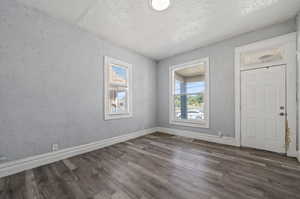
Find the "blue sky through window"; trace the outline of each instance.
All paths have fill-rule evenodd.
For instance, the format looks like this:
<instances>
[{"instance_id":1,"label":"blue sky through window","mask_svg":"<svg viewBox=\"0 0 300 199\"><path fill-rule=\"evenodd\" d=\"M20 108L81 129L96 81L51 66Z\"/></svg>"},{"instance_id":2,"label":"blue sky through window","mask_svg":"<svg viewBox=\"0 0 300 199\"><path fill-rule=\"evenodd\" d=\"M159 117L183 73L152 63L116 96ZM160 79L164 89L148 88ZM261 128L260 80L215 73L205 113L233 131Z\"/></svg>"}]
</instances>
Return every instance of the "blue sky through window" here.
<instances>
[{"instance_id":1,"label":"blue sky through window","mask_svg":"<svg viewBox=\"0 0 300 199\"><path fill-rule=\"evenodd\" d=\"M126 94L125 92L117 92L117 97L116 95L117 99L124 99Z\"/></svg>"},{"instance_id":2,"label":"blue sky through window","mask_svg":"<svg viewBox=\"0 0 300 199\"><path fill-rule=\"evenodd\" d=\"M181 82L178 80L176 80L175 83L175 94L180 94L180 86Z\"/></svg>"},{"instance_id":3,"label":"blue sky through window","mask_svg":"<svg viewBox=\"0 0 300 199\"><path fill-rule=\"evenodd\" d=\"M121 78L125 80L127 80L127 72L125 68L117 66L112 66L112 70L120 77L118 78Z\"/></svg>"},{"instance_id":4,"label":"blue sky through window","mask_svg":"<svg viewBox=\"0 0 300 199\"><path fill-rule=\"evenodd\" d=\"M201 82L187 82L186 85L186 92L187 94L196 93L200 93L204 92L205 88L205 82L203 81L199 81ZM176 79L175 86L175 94L180 94L181 92L181 82L177 80Z\"/></svg>"},{"instance_id":5,"label":"blue sky through window","mask_svg":"<svg viewBox=\"0 0 300 199\"><path fill-rule=\"evenodd\" d=\"M204 92L205 88L205 82L187 82L186 85L186 89L187 89L186 93L199 93Z\"/></svg>"}]
</instances>

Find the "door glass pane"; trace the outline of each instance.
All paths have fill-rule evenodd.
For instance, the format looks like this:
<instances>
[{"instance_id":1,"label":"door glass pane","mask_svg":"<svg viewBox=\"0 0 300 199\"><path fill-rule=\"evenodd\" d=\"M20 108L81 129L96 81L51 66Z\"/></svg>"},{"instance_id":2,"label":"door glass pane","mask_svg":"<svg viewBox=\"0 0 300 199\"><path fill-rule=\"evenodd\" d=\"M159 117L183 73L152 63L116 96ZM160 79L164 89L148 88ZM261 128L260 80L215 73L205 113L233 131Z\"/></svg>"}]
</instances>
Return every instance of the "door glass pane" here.
<instances>
[{"instance_id":1,"label":"door glass pane","mask_svg":"<svg viewBox=\"0 0 300 199\"><path fill-rule=\"evenodd\" d=\"M110 91L110 112L113 113L122 113L127 112L127 90L122 88L111 88Z\"/></svg>"}]
</instances>

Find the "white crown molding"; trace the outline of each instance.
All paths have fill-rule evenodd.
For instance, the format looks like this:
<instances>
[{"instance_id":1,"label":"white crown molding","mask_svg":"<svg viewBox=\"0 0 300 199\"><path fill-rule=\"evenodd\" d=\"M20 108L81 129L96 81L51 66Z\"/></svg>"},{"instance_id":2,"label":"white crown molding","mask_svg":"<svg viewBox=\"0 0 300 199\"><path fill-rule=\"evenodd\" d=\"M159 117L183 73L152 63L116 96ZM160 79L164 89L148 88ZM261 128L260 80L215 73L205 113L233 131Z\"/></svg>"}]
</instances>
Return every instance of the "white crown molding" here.
<instances>
[{"instance_id":1,"label":"white crown molding","mask_svg":"<svg viewBox=\"0 0 300 199\"><path fill-rule=\"evenodd\" d=\"M100 149L105 147L132 139L149 134L156 132L158 128L150 128L119 136L106 139L100 141L94 142L87 144L68 148L53 152L47 153L26 158L22 159L1 164L0 167L0 178L21 172L27 170L48 164L68 158L85 153Z\"/></svg>"},{"instance_id":2,"label":"white crown molding","mask_svg":"<svg viewBox=\"0 0 300 199\"><path fill-rule=\"evenodd\" d=\"M239 143L237 143L235 138L234 137L230 137L222 136L222 137L215 135L211 135L203 133L190 131L184 130L175 129L173 128L157 127L157 131L173 135L186 137L190 138L197 139L201 140L215 143L228 145L235 146L239 146Z\"/></svg>"}]
</instances>

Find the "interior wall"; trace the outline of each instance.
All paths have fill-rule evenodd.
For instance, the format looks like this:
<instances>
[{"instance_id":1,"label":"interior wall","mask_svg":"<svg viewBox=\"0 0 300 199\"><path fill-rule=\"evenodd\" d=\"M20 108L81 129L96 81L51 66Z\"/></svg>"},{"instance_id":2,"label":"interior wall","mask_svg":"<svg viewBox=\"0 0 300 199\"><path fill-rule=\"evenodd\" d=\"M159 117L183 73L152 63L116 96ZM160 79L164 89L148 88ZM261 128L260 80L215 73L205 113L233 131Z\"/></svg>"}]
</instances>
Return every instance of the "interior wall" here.
<instances>
[{"instance_id":1,"label":"interior wall","mask_svg":"<svg viewBox=\"0 0 300 199\"><path fill-rule=\"evenodd\" d=\"M173 128L205 133L213 135L217 135L219 131L225 136L234 137L235 134L234 113L234 51L236 47L244 45L258 41L267 39L296 31L296 23L294 18L285 22L274 25L252 32L248 33L226 40L204 47L168 58L160 61L158 64L157 75L158 85L157 106L157 120L159 126L164 127ZM169 124L169 67L205 57L210 57L210 129L187 127Z\"/></svg>"},{"instance_id":2,"label":"interior wall","mask_svg":"<svg viewBox=\"0 0 300 199\"><path fill-rule=\"evenodd\" d=\"M291 20L207 46L162 60L158 64L154 61L136 53L119 47L97 37L75 26L59 21L37 11L20 5L13 0L0 0L0 7L0 100L0 155L12 160L49 152L52 144L57 143L61 149L113 137L140 130L157 126L169 127L212 134L216 134L220 131L227 136L234 136L234 48L243 45L296 31L295 20ZM206 56L210 56L210 128L206 129L169 125L169 107L168 103L169 83L169 67ZM103 59L105 55L120 59L133 65L133 118L118 120L104 121L103 104ZM298 50L300 40L298 35ZM298 29L300 21L298 16Z\"/></svg>"},{"instance_id":3,"label":"interior wall","mask_svg":"<svg viewBox=\"0 0 300 199\"><path fill-rule=\"evenodd\" d=\"M297 16L297 53L298 69L297 67L298 71L298 142L299 158L299 162L300 160L300 132L299 134L300 130L300 106L299 102L300 96L300 11Z\"/></svg>"},{"instance_id":4,"label":"interior wall","mask_svg":"<svg viewBox=\"0 0 300 199\"><path fill-rule=\"evenodd\" d=\"M117 136L156 126L156 62L138 54L116 46L76 27L49 17L39 12L20 5L13 0L0 0L0 7L0 99L0 155L12 160L49 152L52 144L57 143L61 149L73 146L89 143L103 139ZM128 119L104 121L103 102L103 59L105 55L113 57L124 61L133 64L133 117Z\"/></svg>"}]
</instances>

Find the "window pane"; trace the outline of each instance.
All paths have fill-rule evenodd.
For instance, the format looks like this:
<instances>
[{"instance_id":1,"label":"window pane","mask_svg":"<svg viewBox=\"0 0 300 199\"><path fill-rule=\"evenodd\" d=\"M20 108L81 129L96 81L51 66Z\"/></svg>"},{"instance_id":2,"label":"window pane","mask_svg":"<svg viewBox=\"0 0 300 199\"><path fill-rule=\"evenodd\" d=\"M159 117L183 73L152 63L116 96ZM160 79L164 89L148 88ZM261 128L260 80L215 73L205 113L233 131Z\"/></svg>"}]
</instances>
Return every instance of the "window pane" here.
<instances>
[{"instance_id":1,"label":"window pane","mask_svg":"<svg viewBox=\"0 0 300 199\"><path fill-rule=\"evenodd\" d=\"M115 88L111 88L110 91L110 112L113 113L122 113L127 112L127 91L125 89Z\"/></svg>"},{"instance_id":2,"label":"window pane","mask_svg":"<svg viewBox=\"0 0 300 199\"><path fill-rule=\"evenodd\" d=\"M127 85L127 69L124 67L119 66L115 65L113 65L111 66L110 75L110 82L113 84L123 85Z\"/></svg>"},{"instance_id":3,"label":"window pane","mask_svg":"<svg viewBox=\"0 0 300 199\"><path fill-rule=\"evenodd\" d=\"M175 80L175 94L181 94L182 92L183 84L184 83L178 80Z\"/></svg>"},{"instance_id":4,"label":"window pane","mask_svg":"<svg viewBox=\"0 0 300 199\"><path fill-rule=\"evenodd\" d=\"M204 96L203 92L198 94L194 94L190 95L189 94L179 95L175 95L174 99L175 103L174 102L175 108L175 117L176 119L193 120L203 120L205 119L204 112Z\"/></svg>"},{"instance_id":5,"label":"window pane","mask_svg":"<svg viewBox=\"0 0 300 199\"><path fill-rule=\"evenodd\" d=\"M187 94L200 93L205 91L205 83L204 81L186 82L182 82L178 80L175 80L175 94Z\"/></svg>"},{"instance_id":6,"label":"window pane","mask_svg":"<svg viewBox=\"0 0 300 199\"><path fill-rule=\"evenodd\" d=\"M251 65L260 64L268 62L272 62L282 60L284 57L284 50L280 48L274 48L270 49L266 49L255 51L245 52L241 54L241 65L243 66L247 66Z\"/></svg>"},{"instance_id":7,"label":"window pane","mask_svg":"<svg viewBox=\"0 0 300 199\"><path fill-rule=\"evenodd\" d=\"M175 109L174 108L175 112L175 117L176 119L180 119L184 116L181 115L181 95L175 95L174 99L174 103Z\"/></svg>"},{"instance_id":8,"label":"window pane","mask_svg":"<svg viewBox=\"0 0 300 199\"><path fill-rule=\"evenodd\" d=\"M174 115L176 120L205 120L205 107L204 96L206 88L206 84L205 79L206 71L205 64L201 63L201 64L194 66L189 67L185 67L176 70L174 76L175 80L174 81L175 85L174 98Z\"/></svg>"},{"instance_id":9,"label":"window pane","mask_svg":"<svg viewBox=\"0 0 300 199\"><path fill-rule=\"evenodd\" d=\"M187 94L198 93L204 92L205 88L205 82L203 81L197 81L195 82L186 82L186 92Z\"/></svg>"}]
</instances>

